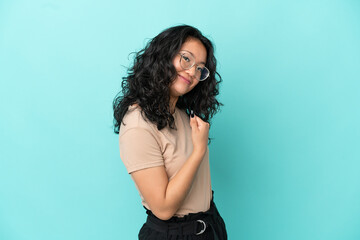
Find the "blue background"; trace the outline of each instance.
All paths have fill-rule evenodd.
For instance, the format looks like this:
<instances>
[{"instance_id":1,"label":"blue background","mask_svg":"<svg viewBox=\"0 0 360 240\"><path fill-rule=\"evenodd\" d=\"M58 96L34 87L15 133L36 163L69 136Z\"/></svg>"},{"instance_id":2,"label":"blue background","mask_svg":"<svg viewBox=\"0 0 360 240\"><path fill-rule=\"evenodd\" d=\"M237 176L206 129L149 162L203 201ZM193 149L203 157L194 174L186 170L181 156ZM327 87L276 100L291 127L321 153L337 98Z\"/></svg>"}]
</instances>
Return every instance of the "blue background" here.
<instances>
[{"instance_id":1,"label":"blue background","mask_svg":"<svg viewBox=\"0 0 360 240\"><path fill-rule=\"evenodd\" d=\"M229 239L310 240L360 240L360 2L355 0L329 1L312 0L300 1L277 0L233 1L109 1L40 1L3 1L0 6L0 240L55 240L136 239L146 215L135 186L120 160L118 146L118 136L112 131L112 100L120 88L120 82L131 62L130 52L141 50L146 42L167 27L183 23L196 26L215 43L220 72L223 78L220 99L225 105L214 119L210 134L215 138L210 146L211 174L216 203L227 224Z\"/></svg>"}]
</instances>

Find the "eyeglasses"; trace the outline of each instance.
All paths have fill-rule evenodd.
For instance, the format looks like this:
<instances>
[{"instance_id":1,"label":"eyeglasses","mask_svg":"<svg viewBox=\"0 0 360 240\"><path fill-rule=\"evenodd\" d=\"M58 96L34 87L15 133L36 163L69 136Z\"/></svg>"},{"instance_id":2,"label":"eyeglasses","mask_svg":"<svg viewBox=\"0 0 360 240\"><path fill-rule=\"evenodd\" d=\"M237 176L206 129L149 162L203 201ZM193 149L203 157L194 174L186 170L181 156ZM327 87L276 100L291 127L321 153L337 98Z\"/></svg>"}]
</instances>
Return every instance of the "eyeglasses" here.
<instances>
[{"instance_id":1,"label":"eyeglasses","mask_svg":"<svg viewBox=\"0 0 360 240\"><path fill-rule=\"evenodd\" d=\"M195 65L196 65L195 72L195 76L199 81L203 81L207 79L209 76L210 72L203 64L197 65L199 64L195 64L195 57L190 52L186 51L183 51L178 54L182 57L180 57L180 63L181 67L185 70L190 69Z\"/></svg>"}]
</instances>

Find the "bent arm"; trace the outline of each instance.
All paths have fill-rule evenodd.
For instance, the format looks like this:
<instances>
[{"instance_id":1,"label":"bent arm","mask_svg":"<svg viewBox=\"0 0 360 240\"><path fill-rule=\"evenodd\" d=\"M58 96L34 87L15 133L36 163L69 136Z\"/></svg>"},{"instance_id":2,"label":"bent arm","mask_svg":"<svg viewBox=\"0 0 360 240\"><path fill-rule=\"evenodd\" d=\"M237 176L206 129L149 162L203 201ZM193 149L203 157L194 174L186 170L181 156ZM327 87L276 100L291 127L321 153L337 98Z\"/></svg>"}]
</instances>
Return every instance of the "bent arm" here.
<instances>
[{"instance_id":1,"label":"bent arm","mask_svg":"<svg viewBox=\"0 0 360 240\"><path fill-rule=\"evenodd\" d=\"M152 211L159 219L166 220L171 218L180 207L188 192L198 168L204 155L205 151L200 151L194 150L188 159L174 177L169 182L164 166L153 167L136 171L131 174L142 195Z\"/></svg>"}]
</instances>

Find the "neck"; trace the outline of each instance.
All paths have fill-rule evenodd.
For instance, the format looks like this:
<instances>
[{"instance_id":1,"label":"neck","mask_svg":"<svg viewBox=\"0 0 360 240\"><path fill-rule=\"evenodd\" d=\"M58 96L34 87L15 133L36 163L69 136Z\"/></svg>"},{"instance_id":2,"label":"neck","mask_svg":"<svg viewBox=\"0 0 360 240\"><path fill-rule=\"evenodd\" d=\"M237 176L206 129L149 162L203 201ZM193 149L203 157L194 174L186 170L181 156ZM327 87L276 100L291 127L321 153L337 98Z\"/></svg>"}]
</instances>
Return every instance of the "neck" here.
<instances>
[{"instance_id":1,"label":"neck","mask_svg":"<svg viewBox=\"0 0 360 240\"><path fill-rule=\"evenodd\" d=\"M175 107L178 99L178 97L171 97L170 100L170 112L172 115L175 111Z\"/></svg>"}]
</instances>

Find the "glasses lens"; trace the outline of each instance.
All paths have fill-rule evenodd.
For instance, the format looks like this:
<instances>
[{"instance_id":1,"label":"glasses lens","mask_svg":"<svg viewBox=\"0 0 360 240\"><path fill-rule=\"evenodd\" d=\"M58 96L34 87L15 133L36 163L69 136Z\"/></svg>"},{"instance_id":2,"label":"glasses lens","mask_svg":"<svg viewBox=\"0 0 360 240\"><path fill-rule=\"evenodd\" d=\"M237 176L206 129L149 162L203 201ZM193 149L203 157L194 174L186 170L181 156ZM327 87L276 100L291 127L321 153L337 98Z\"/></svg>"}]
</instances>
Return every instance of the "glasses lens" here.
<instances>
[{"instance_id":1,"label":"glasses lens","mask_svg":"<svg viewBox=\"0 0 360 240\"><path fill-rule=\"evenodd\" d=\"M203 81L207 79L210 73L208 69L205 67L203 67L201 73L199 80L199 81Z\"/></svg>"},{"instance_id":2,"label":"glasses lens","mask_svg":"<svg viewBox=\"0 0 360 240\"><path fill-rule=\"evenodd\" d=\"M194 64L195 60L190 54L186 53L183 53L182 52L180 61L182 68L186 69L190 69Z\"/></svg>"}]
</instances>

